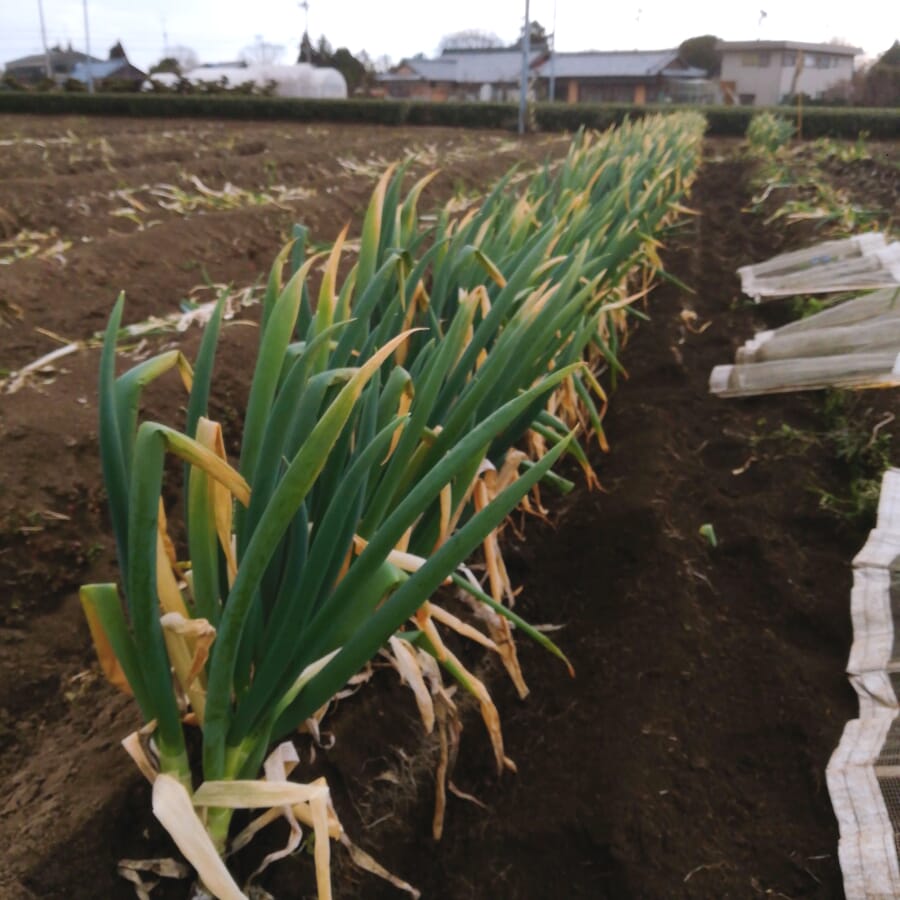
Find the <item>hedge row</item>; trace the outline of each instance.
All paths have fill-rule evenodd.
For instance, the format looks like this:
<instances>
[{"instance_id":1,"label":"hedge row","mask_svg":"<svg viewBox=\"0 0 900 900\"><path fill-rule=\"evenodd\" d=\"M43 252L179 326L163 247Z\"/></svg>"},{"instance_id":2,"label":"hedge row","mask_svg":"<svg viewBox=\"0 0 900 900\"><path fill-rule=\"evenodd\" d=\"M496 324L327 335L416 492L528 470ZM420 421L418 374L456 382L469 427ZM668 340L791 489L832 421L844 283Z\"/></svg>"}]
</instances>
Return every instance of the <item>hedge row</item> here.
<instances>
[{"instance_id":1,"label":"hedge row","mask_svg":"<svg viewBox=\"0 0 900 900\"><path fill-rule=\"evenodd\" d=\"M826 137L856 139L862 132L875 139L900 139L900 109L846 108L803 108L802 133L804 138ZM572 129L581 125L596 128L604 128L617 123L626 115L631 117L686 108L669 105L621 106L577 104L539 104L536 109L536 117L539 129L547 131ZM743 137L754 114L763 111L758 107L718 106L694 107L704 114L708 123L707 135ZM796 110L791 107L767 107L773 114L796 122Z\"/></svg>"},{"instance_id":2,"label":"hedge row","mask_svg":"<svg viewBox=\"0 0 900 900\"><path fill-rule=\"evenodd\" d=\"M517 122L517 106L507 103L441 103L383 100L316 100L266 97L129 94L99 94L0 92L0 113L16 113L135 116L140 117L208 117L224 119L255 119L370 123L388 125L425 125L514 130ZM862 131L877 139L900 139L900 109L829 108L816 107L803 110L803 137L831 136L855 139ZM535 106L534 117L539 131L574 130L581 126L604 128L622 121L626 116L636 118L653 112L678 110L676 106L541 103ZM756 107L701 107L709 123L708 134L724 136L743 136ZM794 109L781 107L770 110L779 116L794 118Z\"/></svg>"}]
</instances>

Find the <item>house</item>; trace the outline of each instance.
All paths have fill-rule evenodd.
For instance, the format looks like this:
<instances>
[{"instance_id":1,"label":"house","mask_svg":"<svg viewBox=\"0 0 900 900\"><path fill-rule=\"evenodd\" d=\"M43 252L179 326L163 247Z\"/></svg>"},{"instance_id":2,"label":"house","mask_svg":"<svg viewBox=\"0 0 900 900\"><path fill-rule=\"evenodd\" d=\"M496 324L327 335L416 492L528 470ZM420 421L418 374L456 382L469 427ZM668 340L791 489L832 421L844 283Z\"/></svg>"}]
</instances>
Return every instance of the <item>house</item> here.
<instances>
[{"instance_id":1,"label":"house","mask_svg":"<svg viewBox=\"0 0 900 900\"><path fill-rule=\"evenodd\" d=\"M852 78L854 57L862 52L860 48L835 44L822 44L787 41L761 41L718 42L716 48L722 59L720 85L725 102L751 106L777 105L787 98L801 93L818 100L829 89Z\"/></svg>"},{"instance_id":2,"label":"house","mask_svg":"<svg viewBox=\"0 0 900 900\"><path fill-rule=\"evenodd\" d=\"M70 46L65 51L59 47L49 50L47 54L35 54L15 59L5 63L4 70L5 74L24 84L34 84L47 77L48 57L52 77L59 82L63 82L70 77L75 66L84 62L99 63L103 61L78 51L74 51Z\"/></svg>"},{"instance_id":3,"label":"house","mask_svg":"<svg viewBox=\"0 0 900 900\"><path fill-rule=\"evenodd\" d=\"M608 102L641 104L671 101L685 101L699 99L701 94L695 88L700 83L707 84L705 72L701 69L690 67L679 58L678 50L652 51L596 51L557 53L540 64L538 73L546 88L540 95L548 97L551 77L554 83L554 99L574 103Z\"/></svg>"},{"instance_id":4,"label":"house","mask_svg":"<svg viewBox=\"0 0 900 900\"><path fill-rule=\"evenodd\" d=\"M65 51L58 47L50 50L45 54L36 54L10 61L5 64L5 74L24 84L36 84L47 77L48 57L53 80L60 86L70 79L87 84L90 76L97 88L108 87L119 88L130 85L137 91L147 76L129 62L121 43L117 42L110 50L109 59L103 60L72 49L71 44Z\"/></svg>"},{"instance_id":5,"label":"house","mask_svg":"<svg viewBox=\"0 0 900 900\"><path fill-rule=\"evenodd\" d=\"M522 65L522 52L516 49L466 49L462 50L446 50L437 60L420 57L403 60L392 72L379 75L377 80L387 98L441 101L451 100L466 101L514 101L518 99ZM532 67L547 56L545 50L531 52L530 63Z\"/></svg>"},{"instance_id":6,"label":"house","mask_svg":"<svg viewBox=\"0 0 900 900\"><path fill-rule=\"evenodd\" d=\"M536 49L529 58L529 75L535 95L540 99L549 99L552 84L554 99L569 102L619 102L639 104L671 100L692 101L699 99L698 85L708 85L703 70L689 67L679 57L677 50L550 53L545 49ZM415 58L403 60L393 72L379 76L378 81L387 97L396 99L511 101L518 100L522 65L521 50L511 49L446 50L438 59Z\"/></svg>"},{"instance_id":7,"label":"house","mask_svg":"<svg viewBox=\"0 0 900 900\"><path fill-rule=\"evenodd\" d=\"M146 74L132 65L125 57L99 61L79 62L73 68L69 77L76 81L87 84L90 77L96 89L112 88L140 90L141 86L147 78Z\"/></svg>"}]
</instances>

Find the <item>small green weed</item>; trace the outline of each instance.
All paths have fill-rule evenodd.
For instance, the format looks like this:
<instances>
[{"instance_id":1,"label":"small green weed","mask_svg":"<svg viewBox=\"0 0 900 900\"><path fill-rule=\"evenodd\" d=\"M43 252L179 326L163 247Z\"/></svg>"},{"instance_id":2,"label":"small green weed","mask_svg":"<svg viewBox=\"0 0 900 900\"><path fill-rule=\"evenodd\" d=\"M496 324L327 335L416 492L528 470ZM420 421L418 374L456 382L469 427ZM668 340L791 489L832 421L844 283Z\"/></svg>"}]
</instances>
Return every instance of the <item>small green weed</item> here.
<instances>
[{"instance_id":1,"label":"small green weed","mask_svg":"<svg viewBox=\"0 0 900 900\"><path fill-rule=\"evenodd\" d=\"M854 523L865 524L874 521L883 473L891 466L891 433L884 427L894 420L892 412L878 419L874 408L863 406L863 395L839 390L828 391L823 411L826 429L823 436L846 485L846 490L839 494L818 489L821 507Z\"/></svg>"},{"instance_id":2,"label":"small green weed","mask_svg":"<svg viewBox=\"0 0 900 900\"><path fill-rule=\"evenodd\" d=\"M813 432L800 429L783 422L773 430L755 434L751 440L751 446L755 449L767 444L777 448L779 455L803 455L812 447L820 443L819 435ZM757 424L762 428L767 424L765 419L760 419Z\"/></svg>"},{"instance_id":3,"label":"small green weed","mask_svg":"<svg viewBox=\"0 0 900 900\"><path fill-rule=\"evenodd\" d=\"M887 427L895 420L892 413L883 414L865 403L867 394L840 390L832 390L826 393L821 415L821 427L814 430L795 427L785 421L772 430L764 417L757 421L757 432L751 439L751 445L755 450L764 448L776 456L789 457L806 456L811 449L834 474L829 488L824 487L818 470L811 467L809 489L818 499L820 508L854 526L870 528L874 524L883 473L891 466L891 433Z\"/></svg>"},{"instance_id":4,"label":"small green weed","mask_svg":"<svg viewBox=\"0 0 900 900\"><path fill-rule=\"evenodd\" d=\"M798 319L807 318L820 312L832 304L819 298L807 296L794 298L790 301L791 305L792 319Z\"/></svg>"}]
</instances>

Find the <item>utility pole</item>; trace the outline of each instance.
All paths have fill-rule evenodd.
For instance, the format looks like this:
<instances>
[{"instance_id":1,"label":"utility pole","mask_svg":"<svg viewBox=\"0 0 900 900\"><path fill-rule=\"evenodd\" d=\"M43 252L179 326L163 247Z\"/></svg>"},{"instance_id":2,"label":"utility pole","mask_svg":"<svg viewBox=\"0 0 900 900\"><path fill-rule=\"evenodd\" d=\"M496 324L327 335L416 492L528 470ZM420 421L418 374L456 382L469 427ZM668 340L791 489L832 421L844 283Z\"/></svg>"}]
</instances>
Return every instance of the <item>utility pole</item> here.
<instances>
[{"instance_id":1,"label":"utility pole","mask_svg":"<svg viewBox=\"0 0 900 900\"><path fill-rule=\"evenodd\" d=\"M521 136L525 133L528 79L530 56L530 31L529 0L525 1L525 19L522 46L522 68L520 88L518 123L518 132Z\"/></svg>"},{"instance_id":2,"label":"utility pole","mask_svg":"<svg viewBox=\"0 0 900 900\"><path fill-rule=\"evenodd\" d=\"M307 43L311 45L311 39L309 36L308 28L309 20L309 4L308 0L303 0L298 5L302 10L303 8L305 14L304 35L307 39ZM304 45L303 41L301 39L301 62L303 53ZM307 59L306 62L312 62L312 59ZM307 50L307 55L309 55L309 50Z\"/></svg>"},{"instance_id":3,"label":"utility pole","mask_svg":"<svg viewBox=\"0 0 900 900\"><path fill-rule=\"evenodd\" d=\"M555 40L556 24L557 2L554 0L553 11L552 32L550 36L551 43L550 48L550 63L549 86L549 102L555 101Z\"/></svg>"},{"instance_id":4,"label":"utility pole","mask_svg":"<svg viewBox=\"0 0 900 900\"><path fill-rule=\"evenodd\" d=\"M42 41L44 50L46 74L48 78L52 79L53 75L51 59L47 43L45 23L42 0L38 0L39 13Z\"/></svg>"},{"instance_id":5,"label":"utility pole","mask_svg":"<svg viewBox=\"0 0 900 900\"><path fill-rule=\"evenodd\" d=\"M91 63L90 38L87 0L83 0L83 8L86 50L86 58L85 62L87 75L88 92L94 94L94 84Z\"/></svg>"}]
</instances>

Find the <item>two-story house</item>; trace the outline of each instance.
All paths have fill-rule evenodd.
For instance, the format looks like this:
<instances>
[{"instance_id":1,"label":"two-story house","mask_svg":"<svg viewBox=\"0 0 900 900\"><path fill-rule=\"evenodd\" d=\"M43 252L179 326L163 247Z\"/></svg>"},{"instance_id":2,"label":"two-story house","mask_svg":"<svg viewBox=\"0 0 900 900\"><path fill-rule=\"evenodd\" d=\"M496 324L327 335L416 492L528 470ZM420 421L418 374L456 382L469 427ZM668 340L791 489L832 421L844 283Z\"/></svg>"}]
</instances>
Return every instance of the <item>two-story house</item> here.
<instances>
[{"instance_id":1,"label":"two-story house","mask_svg":"<svg viewBox=\"0 0 900 900\"><path fill-rule=\"evenodd\" d=\"M760 40L759 41L719 42L716 46L722 60L720 83L724 102L749 106L768 106L780 104L785 98L800 94L818 99L829 89L852 78L855 56L862 52L860 48L842 45Z\"/></svg>"}]
</instances>

